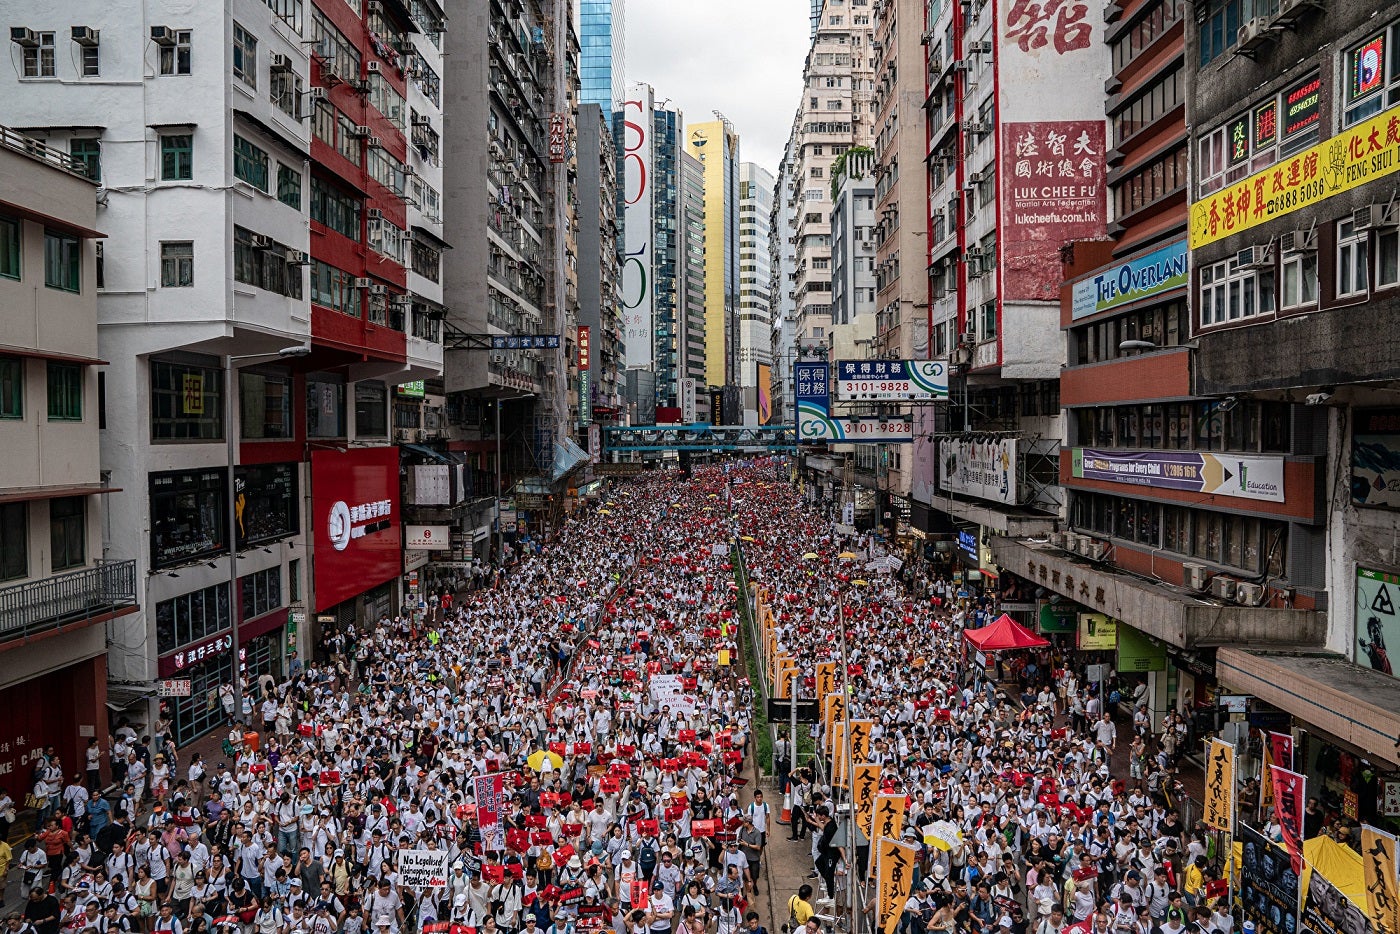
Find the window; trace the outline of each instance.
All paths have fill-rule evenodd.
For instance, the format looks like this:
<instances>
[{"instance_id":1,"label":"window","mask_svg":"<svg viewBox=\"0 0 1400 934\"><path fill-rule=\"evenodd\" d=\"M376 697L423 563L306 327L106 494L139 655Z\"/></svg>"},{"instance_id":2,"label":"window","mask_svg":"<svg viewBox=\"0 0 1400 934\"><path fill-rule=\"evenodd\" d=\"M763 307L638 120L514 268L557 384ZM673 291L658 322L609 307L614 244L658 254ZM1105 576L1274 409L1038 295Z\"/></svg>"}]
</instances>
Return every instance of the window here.
<instances>
[{"instance_id":1,"label":"window","mask_svg":"<svg viewBox=\"0 0 1400 934\"><path fill-rule=\"evenodd\" d=\"M300 35L303 30L303 0L267 0L268 7L290 28Z\"/></svg>"},{"instance_id":2,"label":"window","mask_svg":"<svg viewBox=\"0 0 1400 934\"><path fill-rule=\"evenodd\" d=\"M1400 102L1400 23L1370 37L1346 53L1343 78L1345 89L1343 126L1352 126Z\"/></svg>"},{"instance_id":3,"label":"window","mask_svg":"<svg viewBox=\"0 0 1400 934\"><path fill-rule=\"evenodd\" d=\"M101 170L100 141L96 139L75 139L70 140L70 155L76 161L82 164L85 174L94 181L101 182Z\"/></svg>"},{"instance_id":4,"label":"window","mask_svg":"<svg viewBox=\"0 0 1400 934\"><path fill-rule=\"evenodd\" d=\"M234 139L233 163L235 177L252 185L262 191L267 191L269 184L269 159L266 152L245 138L235 134Z\"/></svg>"},{"instance_id":5,"label":"window","mask_svg":"<svg viewBox=\"0 0 1400 934\"><path fill-rule=\"evenodd\" d=\"M1114 183L1115 217L1121 218L1144 206L1183 189L1187 180L1187 149L1182 147L1140 168L1130 175Z\"/></svg>"},{"instance_id":6,"label":"window","mask_svg":"<svg viewBox=\"0 0 1400 934\"><path fill-rule=\"evenodd\" d=\"M236 490L235 509L237 541L240 549L295 535L299 528L296 478L298 465L289 463L238 467L236 471Z\"/></svg>"},{"instance_id":7,"label":"window","mask_svg":"<svg viewBox=\"0 0 1400 934\"><path fill-rule=\"evenodd\" d=\"M46 230L45 235L45 285L51 288L72 292L80 291L81 242L77 237Z\"/></svg>"},{"instance_id":8,"label":"window","mask_svg":"<svg viewBox=\"0 0 1400 934\"><path fill-rule=\"evenodd\" d=\"M333 148L336 143L336 112L333 106L323 100L316 103L312 115L312 135Z\"/></svg>"},{"instance_id":9,"label":"window","mask_svg":"<svg viewBox=\"0 0 1400 934\"><path fill-rule=\"evenodd\" d=\"M0 419L20 419L24 418L23 407L25 368L25 362L22 357L0 356Z\"/></svg>"},{"instance_id":10,"label":"window","mask_svg":"<svg viewBox=\"0 0 1400 934\"><path fill-rule=\"evenodd\" d=\"M291 377L282 373L271 373L240 371L240 431L243 439L289 439L293 437L293 427L291 415L291 404L293 385Z\"/></svg>"},{"instance_id":11,"label":"window","mask_svg":"<svg viewBox=\"0 0 1400 934\"><path fill-rule=\"evenodd\" d=\"M282 605L281 567L273 567L240 578L240 620L245 622L273 611Z\"/></svg>"},{"instance_id":12,"label":"window","mask_svg":"<svg viewBox=\"0 0 1400 934\"><path fill-rule=\"evenodd\" d=\"M192 134L175 134L160 136L161 158L161 181L192 180Z\"/></svg>"},{"instance_id":13,"label":"window","mask_svg":"<svg viewBox=\"0 0 1400 934\"><path fill-rule=\"evenodd\" d=\"M433 282L438 282L440 277L441 255L439 250L425 243L414 239L411 250L411 262L413 271Z\"/></svg>"},{"instance_id":14,"label":"window","mask_svg":"<svg viewBox=\"0 0 1400 934\"><path fill-rule=\"evenodd\" d=\"M294 120L300 119L298 112L298 105L302 91L301 77L291 70L272 69L270 73L269 90L269 100L277 107Z\"/></svg>"},{"instance_id":15,"label":"window","mask_svg":"<svg viewBox=\"0 0 1400 934\"><path fill-rule=\"evenodd\" d=\"M1236 115L1222 126L1201 137L1199 148L1200 192L1202 196L1271 166L1280 158L1291 155L1318 142L1321 129L1321 77L1314 73Z\"/></svg>"},{"instance_id":16,"label":"window","mask_svg":"<svg viewBox=\"0 0 1400 934\"><path fill-rule=\"evenodd\" d=\"M1356 230L1351 219L1337 222L1337 297L1343 297L1365 293L1368 286L1368 231Z\"/></svg>"},{"instance_id":17,"label":"window","mask_svg":"<svg viewBox=\"0 0 1400 934\"><path fill-rule=\"evenodd\" d=\"M158 568L204 559L227 551L225 527L227 522L227 475L225 467L188 472L176 471L150 474L150 489L152 532L152 566Z\"/></svg>"},{"instance_id":18,"label":"window","mask_svg":"<svg viewBox=\"0 0 1400 934\"><path fill-rule=\"evenodd\" d=\"M100 73L100 46L94 43L80 45L80 72L82 77L98 77Z\"/></svg>"},{"instance_id":19,"label":"window","mask_svg":"<svg viewBox=\"0 0 1400 934\"><path fill-rule=\"evenodd\" d=\"M313 8L312 37L313 42L312 53L322 61L321 67L323 75L327 66L332 67L342 79L359 78L361 59L359 52L337 27L318 10ZM355 12L359 13L358 4Z\"/></svg>"},{"instance_id":20,"label":"window","mask_svg":"<svg viewBox=\"0 0 1400 934\"><path fill-rule=\"evenodd\" d=\"M0 216L0 277L19 280L21 276L21 222L15 218Z\"/></svg>"},{"instance_id":21,"label":"window","mask_svg":"<svg viewBox=\"0 0 1400 934\"><path fill-rule=\"evenodd\" d=\"M405 193L406 170L403 163L382 148L373 148L368 151L368 167L370 176L378 182L395 193L401 195Z\"/></svg>"},{"instance_id":22,"label":"window","mask_svg":"<svg viewBox=\"0 0 1400 934\"><path fill-rule=\"evenodd\" d=\"M354 287L354 277L348 273L319 261L314 261L312 265L311 278L311 301L328 308L357 318L361 316L361 310L358 291Z\"/></svg>"},{"instance_id":23,"label":"window","mask_svg":"<svg viewBox=\"0 0 1400 934\"><path fill-rule=\"evenodd\" d=\"M1392 228L1379 232L1377 240L1376 273L1376 284L1378 288L1400 285L1400 232Z\"/></svg>"},{"instance_id":24,"label":"window","mask_svg":"<svg viewBox=\"0 0 1400 934\"><path fill-rule=\"evenodd\" d=\"M383 256L399 264L404 264L404 232L394 224L383 218L372 218L368 221L366 242L370 247Z\"/></svg>"},{"instance_id":25,"label":"window","mask_svg":"<svg viewBox=\"0 0 1400 934\"><path fill-rule=\"evenodd\" d=\"M313 438L342 438L346 436L345 395L344 377L328 373L314 373L307 376L307 436Z\"/></svg>"},{"instance_id":26,"label":"window","mask_svg":"<svg viewBox=\"0 0 1400 934\"><path fill-rule=\"evenodd\" d=\"M994 339L997 335L997 321L996 302L986 302L981 308L979 314L979 326L978 341L984 341Z\"/></svg>"},{"instance_id":27,"label":"window","mask_svg":"<svg viewBox=\"0 0 1400 934\"><path fill-rule=\"evenodd\" d=\"M36 43L23 47L22 77L27 78L51 78L55 76L55 34L51 31L36 33Z\"/></svg>"},{"instance_id":28,"label":"window","mask_svg":"<svg viewBox=\"0 0 1400 934\"><path fill-rule=\"evenodd\" d=\"M7 581L28 577L28 529L27 504L23 502L0 504L0 580Z\"/></svg>"},{"instance_id":29,"label":"window","mask_svg":"<svg viewBox=\"0 0 1400 934\"><path fill-rule=\"evenodd\" d=\"M1226 53L1236 45L1242 16L1242 0L1206 0L1197 10L1199 45L1199 64L1202 68Z\"/></svg>"},{"instance_id":30,"label":"window","mask_svg":"<svg viewBox=\"0 0 1400 934\"><path fill-rule=\"evenodd\" d=\"M228 584L224 582L168 600L156 603L156 618L158 654L167 654L181 647L205 640L232 627L228 596Z\"/></svg>"},{"instance_id":31,"label":"window","mask_svg":"<svg viewBox=\"0 0 1400 934\"><path fill-rule=\"evenodd\" d=\"M214 441L223 439L223 369L215 364L190 361L154 360L151 364L151 436L153 441Z\"/></svg>"},{"instance_id":32,"label":"window","mask_svg":"<svg viewBox=\"0 0 1400 934\"><path fill-rule=\"evenodd\" d=\"M358 196L343 192L314 175L311 181L311 200L310 209L311 219L353 240L360 240L361 201Z\"/></svg>"},{"instance_id":33,"label":"window","mask_svg":"<svg viewBox=\"0 0 1400 934\"><path fill-rule=\"evenodd\" d=\"M1316 303L1318 288L1318 272L1317 253L1309 251L1284 257L1282 264L1282 307L1293 308Z\"/></svg>"},{"instance_id":34,"label":"window","mask_svg":"<svg viewBox=\"0 0 1400 934\"><path fill-rule=\"evenodd\" d=\"M193 243L189 241L161 242L161 287L189 287L193 285Z\"/></svg>"},{"instance_id":35,"label":"window","mask_svg":"<svg viewBox=\"0 0 1400 934\"><path fill-rule=\"evenodd\" d=\"M174 41L170 44L159 45L159 71L162 76L191 74L191 58L192 34L190 30L182 30L174 32Z\"/></svg>"},{"instance_id":36,"label":"window","mask_svg":"<svg viewBox=\"0 0 1400 934\"><path fill-rule=\"evenodd\" d=\"M1201 301L1200 322L1203 327L1245 319L1274 311L1274 280L1272 268L1261 270L1242 268L1234 258L1201 269Z\"/></svg>"},{"instance_id":37,"label":"window","mask_svg":"<svg viewBox=\"0 0 1400 934\"><path fill-rule=\"evenodd\" d=\"M1178 67L1157 79L1113 115L1114 141L1120 143L1152 124L1183 103L1185 92L1185 81L1184 70Z\"/></svg>"},{"instance_id":38,"label":"window","mask_svg":"<svg viewBox=\"0 0 1400 934\"><path fill-rule=\"evenodd\" d=\"M415 54L412 60L410 71L411 80L421 93L436 106L440 107L441 82L439 76L434 69L430 67L421 55Z\"/></svg>"},{"instance_id":39,"label":"window","mask_svg":"<svg viewBox=\"0 0 1400 934\"><path fill-rule=\"evenodd\" d=\"M300 299L303 293L301 267L290 264L285 245L235 225L234 277L237 281L291 298Z\"/></svg>"},{"instance_id":40,"label":"window","mask_svg":"<svg viewBox=\"0 0 1400 934\"><path fill-rule=\"evenodd\" d=\"M63 497L50 500L49 505L51 560L51 570L59 571L83 566L86 562L86 520L85 499L81 497Z\"/></svg>"},{"instance_id":41,"label":"window","mask_svg":"<svg viewBox=\"0 0 1400 934\"><path fill-rule=\"evenodd\" d=\"M362 437L382 437L387 435L388 392L384 382L370 381L355 383L356 417L356 435Z\"/></svg>"},{"instance_id":42,"label":"window","mask_svg":"<svg viewBox=\"0 0 1400 934\"><path fill-rule=\"evenodd\" d=\"M47 365L47 405L49 421L81 421L83 416L84 369L82 365L57 363L50 361Z\"/></svg>"},{"instance_id":43,"label":"window","mask_svg":"<svg viewBox=\"0 0 1400 934\"><path fill-rule=\"evenodd\" d=\"M393 88L381 73L370 73L369 78L369 103L400 130L405 130L407 116L404 98Z\"/></svg>"},{"instance_id":44,"label":"window","mask_svg":"<svg viewBox=\"0 0 1400 934\"><path fill-rule=\"evenodd\" d=\"M288 166L279 164L277 174L278 180L277 197L279 201L300 211L302 206L302 176L300 172Z\"/></svg>"},{"instance_id":45,"label":"window","mask_svg":"<svg viewBox=\"0 0 1400 934\"><path fill-rule=\"evenodd\" d=\"M354 121L345 114L337 112L336 117L336 146L337 152L355 165L361 165L362 158L360 141Z\"/></svg>"},{"instance_id":46,"label":"window","mask_svg":"<svg viewBox=\"0 0 1400 934\"><path fill-rule=\"evenodd\" d=\"M1113 43L1113 71L1120 71L1142 51L1148 48L1166 33L1171 26L1182 17L1186 0L1157 0L1146 13L1139 18L1127 32L1121 34Z\"/></svg>"},{"instance_id":47,"label":"window","mask_svg":"<svg viewBox=\"0 0 1400 934\"><path fill-rule=\"evenodd\" d=\"M234 76L240 79L251 88L257 88L257 38L235 21L233 27L232 69Z\"/></svg>"}]
</instances>

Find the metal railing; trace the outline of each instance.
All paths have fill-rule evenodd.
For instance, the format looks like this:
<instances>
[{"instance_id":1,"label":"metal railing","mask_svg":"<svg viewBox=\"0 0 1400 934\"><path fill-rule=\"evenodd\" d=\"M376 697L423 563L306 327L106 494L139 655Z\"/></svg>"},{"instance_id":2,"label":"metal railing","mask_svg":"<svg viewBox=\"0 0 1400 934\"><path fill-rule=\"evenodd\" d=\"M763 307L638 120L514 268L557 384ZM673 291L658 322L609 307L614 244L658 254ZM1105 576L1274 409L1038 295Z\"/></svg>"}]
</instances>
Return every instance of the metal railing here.
<instances>
[{"instance_id":1,"label":"metal railing","mask_svg":"<svg viewBox=\"0 0 1400 934\"><path fill-rule=\"evenodd\" d=\"M135 560L109 562L0 589L0 643L24 637L137 604Z\"/></svg>"},{"instance_id":2,"label":"metal railing","mask_svg":"<svg viewBox=\"0 0 1400 934\"><path fill-rule=\"evenodd\" d=\"M91 181L87 173L85 164L73 158L70 154L49 146L40 141L24 135L8 127L0 126L0 146L25 154L81 178Z\"/></svg>"}]
</instances>

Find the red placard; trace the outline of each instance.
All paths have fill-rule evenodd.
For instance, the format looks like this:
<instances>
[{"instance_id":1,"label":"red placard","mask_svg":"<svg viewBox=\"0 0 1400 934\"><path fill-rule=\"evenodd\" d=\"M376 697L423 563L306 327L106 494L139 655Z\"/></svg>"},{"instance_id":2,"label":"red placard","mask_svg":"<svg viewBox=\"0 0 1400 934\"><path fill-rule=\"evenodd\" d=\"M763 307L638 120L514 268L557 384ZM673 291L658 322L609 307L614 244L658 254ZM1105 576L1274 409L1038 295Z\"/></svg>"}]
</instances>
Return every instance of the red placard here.
<instances>
[{"instance_id":1,"label":"red placard","mask_svg":"<svg viewBox=\"0 0 1400 934\"><path fill-rule=\"evenodd\" d=\"M311 464L315 587L317 613L397 577L402 563L400 511L399 456L397 447L383 447L311 451Z\"/></svg>"}]
</instances>

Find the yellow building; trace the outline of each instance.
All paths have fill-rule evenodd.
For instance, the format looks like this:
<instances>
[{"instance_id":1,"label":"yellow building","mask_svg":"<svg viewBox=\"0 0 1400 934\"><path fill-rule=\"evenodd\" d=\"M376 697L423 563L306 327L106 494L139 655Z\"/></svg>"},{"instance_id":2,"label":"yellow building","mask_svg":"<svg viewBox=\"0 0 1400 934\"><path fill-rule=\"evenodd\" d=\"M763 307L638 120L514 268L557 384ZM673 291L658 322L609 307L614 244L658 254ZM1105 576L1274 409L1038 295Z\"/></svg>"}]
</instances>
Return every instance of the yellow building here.
<instances>
[{"instance_id":1,"label":"yellow building","mask_svg":"<svg viewBox=\"0 0 1400 934\"><path fill-rule=\"evenodd\" d=\"M704 189L705 310L705 377L709 386L716 387L739 382L735 367L737 333L734 323L738 305L739 194L739 137L730 121L717 119L688 126L686 133L688 152L703 163Z\"/></svg>"}]
</instances>

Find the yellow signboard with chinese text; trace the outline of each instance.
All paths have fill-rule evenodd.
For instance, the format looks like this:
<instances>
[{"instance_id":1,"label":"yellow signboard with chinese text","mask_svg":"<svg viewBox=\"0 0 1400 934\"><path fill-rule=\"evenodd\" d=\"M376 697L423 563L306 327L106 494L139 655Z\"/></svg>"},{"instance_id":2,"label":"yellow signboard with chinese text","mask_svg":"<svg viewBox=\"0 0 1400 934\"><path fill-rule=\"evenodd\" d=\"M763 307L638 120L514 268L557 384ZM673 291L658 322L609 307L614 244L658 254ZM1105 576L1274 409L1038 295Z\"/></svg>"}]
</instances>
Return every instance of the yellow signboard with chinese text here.
<instances>
[{"instance_id":1,"label":"yellow signboard with chinese text","mask_svg":"<svg viewBox=\"0 0 1400 934\"><path fill-rule=\"evenodd\" d=\"M1204 794L1204 821L1211 828L1228 833L1233 830L1234 746L1217 738L1210 741L1208 758L1205 771Z\"/></svg>"}]
</instances>

